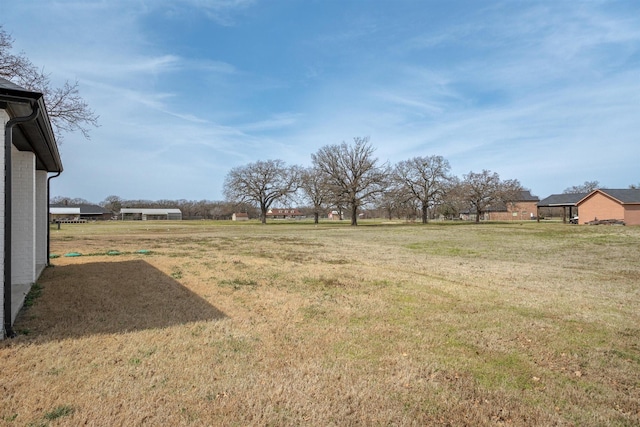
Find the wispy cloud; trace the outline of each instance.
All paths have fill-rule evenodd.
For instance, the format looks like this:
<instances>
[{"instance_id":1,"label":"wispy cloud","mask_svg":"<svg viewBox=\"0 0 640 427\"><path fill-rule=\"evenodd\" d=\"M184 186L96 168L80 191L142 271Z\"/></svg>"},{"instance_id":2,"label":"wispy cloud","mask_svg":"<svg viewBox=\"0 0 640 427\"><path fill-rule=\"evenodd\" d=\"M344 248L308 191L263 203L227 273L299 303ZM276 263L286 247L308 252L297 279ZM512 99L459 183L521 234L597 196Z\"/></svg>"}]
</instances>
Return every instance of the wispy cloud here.
<instances>
[{"instance_id":1,"label":"wispy cloud","mask_svg":"<svg viewBox=\"0 0 640 427\"><path fill-rule=\"evenodd\" d=\"M281 114L276 114L268 119L242 125L238 126L242 129L247 132L270 131L290 127L295 124L300 116L300 114L292 113L279 113Z\"/></svg>"},{"instance_id":2,"label":"wispy cloud","mask_svg":"<svg viewBox=\"0 0 640 427\"><path fill-rule=\"evenodd\" d=\"M405 96L394 93L386 92L380 92L373 94L382 101L406 107L415 113L426 114L433 114L440 113L443 111L443 107L433 102L426 102L422 100L414 98L410 96Z\"/></svg>"},{"instance_id":3,"label":"wispy cloud","mask_svg":"<svg viewBox=\"0 0 640 427\"><path fill-rule=\"evenodd\" d=\"M248 8L255 3L255 0L191 0L169 1L160 0L148 3L147 7L163 10L166 15L181 18L186 15L202 14L215 23L222 26L232 26L236 24L236 19L235 14Z\"/></svg>"}]
</instances>

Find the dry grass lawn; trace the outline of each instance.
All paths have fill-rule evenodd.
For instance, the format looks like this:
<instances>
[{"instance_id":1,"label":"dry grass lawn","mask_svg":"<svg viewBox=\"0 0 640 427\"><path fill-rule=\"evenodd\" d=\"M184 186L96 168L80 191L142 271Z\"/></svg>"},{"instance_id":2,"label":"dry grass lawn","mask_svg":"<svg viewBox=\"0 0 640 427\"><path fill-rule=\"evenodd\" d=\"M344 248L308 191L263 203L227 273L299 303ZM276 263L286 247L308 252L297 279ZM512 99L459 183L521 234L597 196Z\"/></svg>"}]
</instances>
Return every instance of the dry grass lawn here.
<instances>
[{"instance_id":1,"label":"dry grass lawn","mask_svg":"<svg viewBox=\"0 0 640 427\"><path fill-rule=\"evenodd\" d=\"M38 283L41 293L16 321L17 338L0 342L0 425L16 426L109 425L187 425L200 426L295 425L321 426L375 425L493 425L640 426L640 228L546 224L367 224L354 228L337 224L229 224L209 222L117 222L63 225L61 230L52 229L52 254L79 252L83 256L55 258Z\"/></svg>"}]
</instances>

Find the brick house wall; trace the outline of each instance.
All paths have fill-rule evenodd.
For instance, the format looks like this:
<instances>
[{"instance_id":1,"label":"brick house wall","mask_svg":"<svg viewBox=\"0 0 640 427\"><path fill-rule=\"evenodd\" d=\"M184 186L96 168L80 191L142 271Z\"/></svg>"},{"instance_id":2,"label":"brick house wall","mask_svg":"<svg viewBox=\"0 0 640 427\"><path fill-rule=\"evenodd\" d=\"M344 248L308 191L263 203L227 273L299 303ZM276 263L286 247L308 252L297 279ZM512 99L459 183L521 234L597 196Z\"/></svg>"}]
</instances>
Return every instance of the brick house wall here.
<instances>
[{"instance_id":1,"label":"brick house wall","mask_svg":"<svg viewBox=\"0 0 640 427\"><path fill-rule=\"evenodd\" d=\"M640 225L640 205L626 205L625 208L625 215L624 220L627 225Z\"/></svg>"},{"instance_id":2,"label":"brick house wall","mask_svg":"<svg viewBox=\"0 0 640 427\"><path fill-rule=\"evenodd\" d=\"M246 213L233 213L232 216L232 220L235 221L248 221L249 219L248 214Z\"/></svg>"},{"instance_id":3,"label":"brick house wall","mask_svg":"<svg viewBox=\"0 0 640 427\"><path fill-rule=\"evenodd\" d=\"M520 201L522 202L511 203L507 204L507 211L497 212L489 212L486 216L489 220L500 221L512 221L530 220L532 215L537 216L537 201Z\"/></svg>"},{"instance_id":4,"label":"brick house wall","mask_svg":"<svg viewBox=\"0 0 640 427\"><path fill-rule=\"evenodd\" d=\"M579 224L584 224L597 218L600 220L610 219L625 220L625 208L618 202L599 192L595 192L582 201L579 205Z\"/></svg>"}]
</instances>

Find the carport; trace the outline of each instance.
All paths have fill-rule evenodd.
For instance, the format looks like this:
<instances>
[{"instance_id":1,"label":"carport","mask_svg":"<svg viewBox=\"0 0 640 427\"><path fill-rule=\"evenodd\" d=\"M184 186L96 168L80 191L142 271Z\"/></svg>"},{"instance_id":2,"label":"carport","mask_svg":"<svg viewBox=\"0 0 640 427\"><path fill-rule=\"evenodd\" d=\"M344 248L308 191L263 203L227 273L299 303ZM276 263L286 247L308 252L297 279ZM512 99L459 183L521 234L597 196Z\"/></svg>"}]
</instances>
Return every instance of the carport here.
<instances>
[{"instance_id":1,"label":"carport","mask_svg":"<svg viewBox=\"0 0 640 427\"><path fill-rule=\"evenodd\" d=\"M567 210L568 208L569 218L573 217L573 212L577 212L577 203L585 197L589 193L568 193L564 194L554 194L544 199L537 203L537 213L538 223L540 220L540 208L547 207L549 208L556 207L563 209L563 223L566 223L567 215Z\"/></svg>"}]
</instances>

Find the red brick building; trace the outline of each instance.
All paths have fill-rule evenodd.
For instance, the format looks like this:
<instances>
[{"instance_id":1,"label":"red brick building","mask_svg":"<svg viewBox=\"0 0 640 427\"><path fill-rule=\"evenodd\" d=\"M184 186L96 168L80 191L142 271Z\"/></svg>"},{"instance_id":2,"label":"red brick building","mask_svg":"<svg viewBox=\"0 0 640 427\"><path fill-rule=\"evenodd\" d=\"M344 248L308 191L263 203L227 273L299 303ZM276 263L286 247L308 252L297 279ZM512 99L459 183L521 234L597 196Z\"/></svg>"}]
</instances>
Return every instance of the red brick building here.
<instances>
[{"instance_id":1,"label":"red brick building","mask_svg":"<svg viewBox=\"0 0 640 427\"><path fill-rule=\"evenodd\" d=\"M517 221L534 219L537 215L537 204L540 200L537 196L533 196L528 189L520 192L518 199L503 205L497 206L493 209L489 209L485 214L485 219L493 221Z\"/></svg>"},{"instance_id":2,"label":"red brick building","mask_svg":"<svg viewBox=\"0 0 640 427\"><path fill-rule=\"evenodd\" d=\"M588 194L576 203L579 210L579 224L585 224L591 221L598 220L616 220L623 221L627 225L640 225L640 189L597 189Z\"/></svg>"}]
</instances>

